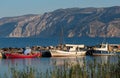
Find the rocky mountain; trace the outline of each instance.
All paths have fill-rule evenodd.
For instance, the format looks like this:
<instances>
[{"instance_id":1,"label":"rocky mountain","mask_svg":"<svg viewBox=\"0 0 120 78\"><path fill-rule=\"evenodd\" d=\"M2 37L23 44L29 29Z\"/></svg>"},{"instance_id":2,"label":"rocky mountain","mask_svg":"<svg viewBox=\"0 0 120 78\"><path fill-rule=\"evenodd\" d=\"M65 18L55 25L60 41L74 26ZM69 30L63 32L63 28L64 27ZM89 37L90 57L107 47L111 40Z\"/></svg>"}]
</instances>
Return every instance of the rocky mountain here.
<instances>
[{"instance_id":1,"label":"rocky mountain","mask_svg":"<svg viewBox=\"0 0 120 78\"><path fill-rule=\"evenodd\" d=\"M75 8L59 9L52 12L46 13L45 13L42 15L34 15L32 14L15 17L9 17L1 18L0 21L0 37L56 37L60 36L61 31L65 37L79 37L83 36L96 37L120 37L120 6L114 6L114 7L96 8L91 8L93 7L87 8Z\"/></svg>"}]
</instances>

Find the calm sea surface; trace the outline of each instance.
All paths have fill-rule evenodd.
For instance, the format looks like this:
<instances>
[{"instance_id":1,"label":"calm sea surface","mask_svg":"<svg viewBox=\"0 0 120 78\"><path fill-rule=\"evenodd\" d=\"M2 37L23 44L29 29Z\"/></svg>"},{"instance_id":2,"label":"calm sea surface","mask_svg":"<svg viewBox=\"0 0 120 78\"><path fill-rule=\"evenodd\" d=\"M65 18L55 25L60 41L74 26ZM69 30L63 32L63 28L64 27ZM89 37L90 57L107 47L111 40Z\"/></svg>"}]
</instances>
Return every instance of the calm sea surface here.
<instances>
[{"instance_id":1,"label":"calm sea surface","mask_svg":"<svg viewBox=\"0 0 120 78\"><path fill-rule=\"evenodd\" d=\"M47 68L48 69L52 68L55 61L56 61L57 66L58 65L63 65L64 61L64 60L68 60L66 61L76 63L76 60L80 60L79 61L81 65L81 68L84 63L84 61L87 63L94 61L95 58L97 62L104 63L110 62L112 63L116 63L118 59L116 56L101 56L93 57L89 56L81 57L83 56L79 57L58 57L44 58L40 58L24 59L0 59L0 76L2 76L3 77L5 73L8 74L10 74L10 68L13 67L17 67L19 69L23 69L28 66L34 67L35 68L43 72L45 72ZM58 45L59 43L59 38L0 38L0 48L11 47L20 47L33 46L40 45L38 46L43 46ZM120 38L110 38L106 39L102 38L89 38L84 37L80 38L65 38L63 41L63 43L76 44L81 44L90 45L88 46L99 44L103 42L105 42L113 44L120 44Z\"/></svg>"},{"instance_id":2,"label":"calm sea surface","mask_svg":"<svg viewBox=\"0 0 120 78\"><path fill-rule=\"evenodd\" d=\"M30 46L34 46L38 45L43 46L58 45L60 43L60 39L58 38L0 38L0 48L9 47L23 47ZM113 44L120 44L120 38L105 38L107 39L103 38L93 38L84 37L80 38L64 38L62 41L62 43L64 43L68 44L66 43L71 44L79 44L92 45L101 44L99 43L105 42Z\"/></svg>"}]
</instances>

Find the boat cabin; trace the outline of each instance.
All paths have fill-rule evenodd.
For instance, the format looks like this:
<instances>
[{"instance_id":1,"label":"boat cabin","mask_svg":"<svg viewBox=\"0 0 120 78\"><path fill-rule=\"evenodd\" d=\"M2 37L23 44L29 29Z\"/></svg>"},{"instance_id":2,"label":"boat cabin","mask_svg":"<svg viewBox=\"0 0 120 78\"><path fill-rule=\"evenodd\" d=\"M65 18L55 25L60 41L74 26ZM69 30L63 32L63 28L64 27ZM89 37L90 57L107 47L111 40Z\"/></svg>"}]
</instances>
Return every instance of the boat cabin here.
<instances>
[{"instance_id":1,"label":"boat cabin","mask_svg":"<svg viewBox=\"0 0 120 78\"><path fill-rule=\"evenodd\" d=\"M96 46L95 45L94 50L107 51L108 51L108 44L101 44Z\"/></svg>"},{"instance_id":2,"label":"boat cabin","mask_svg":"<svg viewBox=\"0 0 120 78\"><path fill-rule=\"evenodd\" d=\"M68 51L77 51L75 50L79 51L84 48L85 48L85 45L81 45L69 44L65 44L64 47L65 45L65 49L66 47Z\"/></svg>"}]
</instances>

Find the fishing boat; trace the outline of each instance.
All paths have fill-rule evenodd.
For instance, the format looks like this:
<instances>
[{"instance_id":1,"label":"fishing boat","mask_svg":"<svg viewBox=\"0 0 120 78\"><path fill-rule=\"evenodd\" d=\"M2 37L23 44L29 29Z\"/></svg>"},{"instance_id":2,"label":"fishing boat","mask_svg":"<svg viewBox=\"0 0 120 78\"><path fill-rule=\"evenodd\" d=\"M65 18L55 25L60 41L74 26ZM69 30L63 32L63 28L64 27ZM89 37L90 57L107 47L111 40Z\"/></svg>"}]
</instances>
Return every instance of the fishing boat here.
<instances>
[{"instance_id":1,"label":"fishing boat","mask_svg":"<svg viewBox=\"0 0 120 78\"><path fill-rule=\"evenodd\" d=\"M5 54L6 58L36 58L41 56L43 54L39 53L35 53L27 55L16 53L7 53Z\"/></svg>"},{"instance_id":2,"label":"fishing boat","mask_svg":"<svg viewBox=\"0 0 120 78\"><path fill-rule=\"evenodd\" d=\"M80 56L85 56L87 51L85 50L85 46L83 45L67 44L63 45L65 46L61 46L64 48L60 49L52 50L50 52L52 57L67 57Z\"/></svg>"},{"instance_id":3,"label":"fishing boat","mask_svg":"<svg viewBox=\"0 0 120 78\"><path fill-rule=\"evenodd\" d=\"M92 55L96 55L94 56L99 55L97 56L104 55L118 55L120 52L118 52L114 49L116 48L111 48L111 45L106 43L107 44L101 44L94 47L92 51L91 49L92 53Z\"/></svg>"}]
</instances>

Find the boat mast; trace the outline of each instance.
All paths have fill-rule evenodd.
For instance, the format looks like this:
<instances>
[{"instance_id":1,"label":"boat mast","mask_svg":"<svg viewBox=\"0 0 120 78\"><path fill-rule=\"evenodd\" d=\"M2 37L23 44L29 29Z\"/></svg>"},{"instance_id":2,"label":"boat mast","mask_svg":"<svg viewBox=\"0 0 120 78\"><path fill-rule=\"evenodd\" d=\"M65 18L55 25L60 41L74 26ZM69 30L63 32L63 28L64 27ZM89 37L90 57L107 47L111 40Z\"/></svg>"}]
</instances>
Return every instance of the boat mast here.
<instances>
[{"instance_id":1,"label":"boat mast","mask_svg":"<svg viewBox=\"0 0 120 78\"><path fill-rule=\"evenodd\" d=\"M63 43L63 27L61 27L60 37L60 41L59 44L62 45Z\"/></svg>"},{"instance_id":2,"label":"boat mast","mask_svg":"<svg viewBox=\"0 0 120 78\"><path fill-rule=\"evenodd\" d=\"M104 38L103 43L106 43L107 33L107 24L106 27L104 27L105 32L104 33L105 37Z\"/></svg>"}]
</instances>

